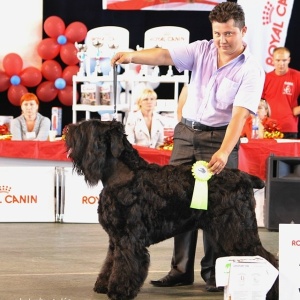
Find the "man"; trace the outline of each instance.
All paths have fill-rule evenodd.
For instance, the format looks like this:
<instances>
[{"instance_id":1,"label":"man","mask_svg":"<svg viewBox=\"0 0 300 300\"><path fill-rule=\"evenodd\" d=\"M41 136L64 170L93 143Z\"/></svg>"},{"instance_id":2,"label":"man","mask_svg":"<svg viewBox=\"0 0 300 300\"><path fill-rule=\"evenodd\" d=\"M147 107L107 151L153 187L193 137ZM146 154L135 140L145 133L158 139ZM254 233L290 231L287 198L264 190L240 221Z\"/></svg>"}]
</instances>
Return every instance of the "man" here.
<instances>
[{"instance_id":1,"label":"man","mask_svg":"<svg viewBox=\"0 0 300 300\"><path fill-rule=\"evenodd\" d=\"M271 116L272 119L278 120L281 127L281 131L284 135L284 138L291 139L297 138L298 130L298 116L300 113L300 107L298 104L298 98L300 94L300 72L289 67L290 59L290 51L285 47L279 47L274 49L273 54L273 60L274 70L266 74L262 98L266 99L270 106Z\"/></svg>"},{"instance_id":2,"label":"man","mask_svg":"<svg viewBox=\"0 0 300 300\"><path fill-rule=\"evenodd\" d=\"M245 121L249 115L249 111L256 112L261 95L265 75L263 69L251 55L247 46L243 41L246 30L244 13L240 5L232 2L223 2L213 8L209 16L212 26L213 40L205 40L193 42L188 45L170 49L155 48L134 52L119 52L112 59L111 64L132 63L155 65L173 65L180 71L187 70L191 71L191 78L188 87L187 98L182 109L182 119L176 126L174 132L174 145L170 163L176 165L182 164L191 165L199 160L208 161L208 167L212 173L219 174L225 166L237 169L239 137ZM174 251L170 271L165 277L151 282L154 286L165 287L193 284L194 279L194 263L197 240L197 231L182 234L174 238ZM218 291L215 284L215 262L217 255L210 244L208 236L204 230L203 237L205 255L201 262L201 275L205 282L207 291Z\"/></svg>"}]
</instances>

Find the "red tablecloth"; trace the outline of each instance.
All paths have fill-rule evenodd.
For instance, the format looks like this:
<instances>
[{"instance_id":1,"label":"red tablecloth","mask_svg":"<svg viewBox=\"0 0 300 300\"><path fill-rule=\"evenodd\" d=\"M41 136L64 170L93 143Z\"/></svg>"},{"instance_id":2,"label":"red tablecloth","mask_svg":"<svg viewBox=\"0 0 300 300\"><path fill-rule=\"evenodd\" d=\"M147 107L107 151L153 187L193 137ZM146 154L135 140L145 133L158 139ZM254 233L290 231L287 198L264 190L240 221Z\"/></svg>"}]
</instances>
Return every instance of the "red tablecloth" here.
<instances>
[{"instance_id":1,"label":"red tablecloth","mask_svg":"<svg viewBox=\"0 0 300 300\"><path fill-rule=\"evenodd\" d=\"M46 141L8 141L0 141L0 157L26 159L50 160L51 161L70 161L67 157L67 153L65 145L65 142L61 140L52 142ZM168 164L171 153L171 151L165 150L150 149L145 147L135 146L141 156L147 161L151 163L156 163L162 165Z\"/></svg>"},{"instance_id":2,"label":"red tablecloth","mask_svg":"<svg viewBox=\"0 0 300 300\"><path fill-rule=\"evenodd\" d=\"M267 165L267 160L270 155L289 157L300 157L300 141L298 142L290 140L289 142L278 142L272 139L259 139L255 140L251 140L247 143L243 143L240 145L239 156L239 169L254 175L258 176L264 180L266 179Z\"/></svg>"},{"instance_id":3,"label":"red tablecloth","mask_svg":"<svg viewBox=\"0 0 300 300\"><path fill-rule=\"evenodd\" d=\"M276 156L283 156L300 157L300 142L289 142L279 143L275 140L270 139L259 139L257 140L251 140L247 143L243 143L240 145L239 156L239 169L252 174L256 175L265 180L266 178L266 165L267 159L272 153ZM48 142L34 141L0 141L0 157L32 159L56 161L69 161L66 153L65 142L63 141ZM142 157L150 163L156 163L162 165L168 164L170 159L171 151L165 150L160 150L137 146L134 146Z\"/></svg>"}]
</instances>

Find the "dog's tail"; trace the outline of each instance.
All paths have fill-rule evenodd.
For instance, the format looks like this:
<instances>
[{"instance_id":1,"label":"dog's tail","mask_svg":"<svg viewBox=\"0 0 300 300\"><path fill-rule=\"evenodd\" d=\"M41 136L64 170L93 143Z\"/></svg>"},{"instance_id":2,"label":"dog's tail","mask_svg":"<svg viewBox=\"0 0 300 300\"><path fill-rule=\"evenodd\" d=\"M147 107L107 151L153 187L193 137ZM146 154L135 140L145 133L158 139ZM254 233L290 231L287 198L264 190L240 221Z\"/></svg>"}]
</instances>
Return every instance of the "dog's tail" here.
<instances>
[{"instance_id":1,"label":"dog's tail","mask_svg":"<svg viewBox=\"0 0 300 300\"><path fill-rule=\"evenodd\" d=\"M265 182L260 178L254 175L248 174L248 175L250 178L252 185L253 188L256 189L261 189L265 187Z\"/></svg>"}]
</instances>

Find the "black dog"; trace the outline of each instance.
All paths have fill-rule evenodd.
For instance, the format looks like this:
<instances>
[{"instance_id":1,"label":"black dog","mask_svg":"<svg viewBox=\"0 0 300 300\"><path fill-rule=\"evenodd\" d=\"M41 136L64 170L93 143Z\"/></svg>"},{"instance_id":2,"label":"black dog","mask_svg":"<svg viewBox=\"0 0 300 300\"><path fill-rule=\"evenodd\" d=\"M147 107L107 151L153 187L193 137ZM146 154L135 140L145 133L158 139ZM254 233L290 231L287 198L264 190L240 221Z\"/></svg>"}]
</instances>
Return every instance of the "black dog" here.
<instances>
[{"instance_id":1,"label":"black dog","mask_svg":"<svg viewBox=\"0 0 300 300\"><path fill-rule=\"evenodd\" d=\"M128 141L121 123L114 121L102 122L98 120L89 120L76 124L69 125L66 137L66 146L75 171L80 175L84 175L85 181L92 186L97 184L101 179L103 186L98 207L99 221L109 236L109 245L106 259L94 287L94 291L98 293L106 293L110 299L122 300L135 298L147 277L150 259L147 247L186 231L194 230L199 228L209 233L220 256L251 256L258 255L266 259L277 268L277 262L274 256L264 249L259 238L255 210L255 200L252 188L264 188L264 182L256 177L235 169L225 169L218 175L214 175L208 182L208 210L200 210L190 208L195 181L190 166L174 166L170 165L162 166L147 163L132 146ZM268 294L268 299L274 300L278 298L277 281Z\"/></svg>"}]
</instances>

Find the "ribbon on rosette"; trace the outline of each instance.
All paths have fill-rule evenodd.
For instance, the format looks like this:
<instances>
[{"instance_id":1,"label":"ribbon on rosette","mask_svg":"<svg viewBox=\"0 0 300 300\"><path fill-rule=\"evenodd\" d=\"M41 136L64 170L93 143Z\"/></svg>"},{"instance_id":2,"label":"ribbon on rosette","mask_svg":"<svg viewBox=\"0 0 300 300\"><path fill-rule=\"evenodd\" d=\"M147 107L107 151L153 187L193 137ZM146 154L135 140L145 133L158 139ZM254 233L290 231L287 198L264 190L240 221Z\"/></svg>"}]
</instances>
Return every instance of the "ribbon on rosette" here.
<instances>
[{"instance_id":1,"label":"ribbon on rosette","mask_svg":"<svg viewBox=\"0 0 300 300\"><path fill-rule=\"evenodd\" d=\"M195 183L194 188L192 199L190 207L196 209L198 209L207 210L208 204L208 185L207 181L211 178L213 174L209 171L207 167L208 163L204 161L198 161L192 165L192 173L195 179Z\"/></svg>"}]
</instances>

